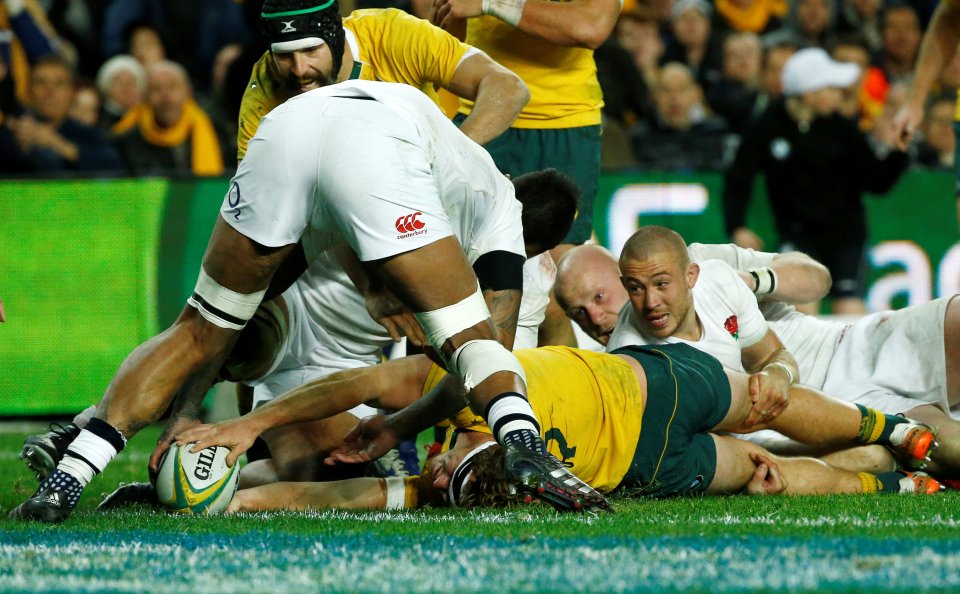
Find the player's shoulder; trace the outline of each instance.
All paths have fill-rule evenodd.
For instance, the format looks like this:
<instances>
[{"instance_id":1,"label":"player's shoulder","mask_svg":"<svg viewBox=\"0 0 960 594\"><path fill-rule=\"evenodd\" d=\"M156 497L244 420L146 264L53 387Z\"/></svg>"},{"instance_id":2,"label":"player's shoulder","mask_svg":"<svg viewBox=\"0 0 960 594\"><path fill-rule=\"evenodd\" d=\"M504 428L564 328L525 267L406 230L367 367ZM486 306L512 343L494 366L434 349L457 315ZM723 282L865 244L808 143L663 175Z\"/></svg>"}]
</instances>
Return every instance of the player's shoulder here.
<instances>
[{"instance_id":1,"label":"player's shoulder","mask_svg":"<svg viewBox=\"0 0 960 594\"><path fill-rule=\"evenodd\" d=\"M370 28L385 28L397 26L404 27L418 27L424 24L430 25L427 21L415 17L401 10L394 8L370 8L354 10L343 21L343 26L352 30L357 27Z\"/></svg>"}]
</instances>

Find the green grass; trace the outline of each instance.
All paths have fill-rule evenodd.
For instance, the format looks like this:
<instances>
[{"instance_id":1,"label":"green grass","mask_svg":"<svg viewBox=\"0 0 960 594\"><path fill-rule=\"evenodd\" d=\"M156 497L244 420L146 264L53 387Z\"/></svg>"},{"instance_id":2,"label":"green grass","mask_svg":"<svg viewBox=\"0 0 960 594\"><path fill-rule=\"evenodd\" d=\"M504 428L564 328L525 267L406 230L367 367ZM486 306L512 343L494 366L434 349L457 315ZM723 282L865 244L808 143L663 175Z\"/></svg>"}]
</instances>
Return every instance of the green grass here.
<instances>
[{"instance_id":1,"label":"green grass","mask_svg":"<svg viewBox=\"0 0 960 594\"><path fill-rule=\"evenodd\" d=\"M94 506L121 481L142 480L146 459L158 432L155 428L136 438L109 468L88 487L76 514L61 526L30 525L6 520L5 513L31 494L37 483L15 456L26 433L0 432L0 586L2 592L352 592L461 591L814 592L960 591L960 493L931 497L887 496L840 497L694 498L665 501L615 500L616 514L564 515L532 507L507 511L323 512L304 514L259 514L229 517L184 517L142 510L97 514Z\"/></svg>"}]
</instances>

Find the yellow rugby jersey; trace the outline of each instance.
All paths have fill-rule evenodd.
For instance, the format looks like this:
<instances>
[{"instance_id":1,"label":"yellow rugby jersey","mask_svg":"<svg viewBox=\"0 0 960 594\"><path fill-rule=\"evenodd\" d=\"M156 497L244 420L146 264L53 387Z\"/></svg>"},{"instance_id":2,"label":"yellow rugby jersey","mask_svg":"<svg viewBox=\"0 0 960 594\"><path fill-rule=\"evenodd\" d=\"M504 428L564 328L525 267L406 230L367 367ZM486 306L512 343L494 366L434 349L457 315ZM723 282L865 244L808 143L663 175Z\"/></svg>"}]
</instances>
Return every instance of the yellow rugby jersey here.
<instances>
[{"instance_id":1,"label":"yellow rugby jersey","mask_svg":"<svg viewBox=\"0 0 960 594\"><path fill-rule=\"evenodd\" d=\"M515 128L538 129L549 128L553 129L600 125L603 100L592 49L560 46L527 34L492 16L469 18L467 24L466 43L484 51L495 61L517 74L528 86L532 97L511 127ZM460 113L469 114L474 102L460 99Z\"/></svg>"},{"instance_id":2,"label":"yellow rugby jersey","mask_svg":"<svg viewBox=\"0 0 960 594\"><path fill-rule=\"evenodd\" d=\"M608 492L621 482L632 462L640 434L643 405L641 391L635 374L629 364L614 355L565 347L543 347L514 352L527 375L528 398L541 426L541 433L551 453L571 465L571 471L599 491ZM453 421L457 427L490 432L482 418L476 416L467 407ZM439 382L446 373L435 365L427 379L423 392L427 392Z\"/></svg>"},{"instance_id":3,"label":"yellow rugby jersey","mask_svg":"<svg viewBox=\"0 0 960 594\"><path fill-rule=\"evenodd\" d=\"M419 19L399 10L391 9L369 9L353 11L343 22L346 35L345 51L351 51L355 61L352 79L402 83L417 87L438 103L436 88L448 85L469 47L444 31L424 20ZM255 133L262 118L274 108L292 96L284 87L278 71L268 50L255 65L243 97L239 114L238 159L242 159L246 152L248 143Z\"/></svg>"}]
</instances>

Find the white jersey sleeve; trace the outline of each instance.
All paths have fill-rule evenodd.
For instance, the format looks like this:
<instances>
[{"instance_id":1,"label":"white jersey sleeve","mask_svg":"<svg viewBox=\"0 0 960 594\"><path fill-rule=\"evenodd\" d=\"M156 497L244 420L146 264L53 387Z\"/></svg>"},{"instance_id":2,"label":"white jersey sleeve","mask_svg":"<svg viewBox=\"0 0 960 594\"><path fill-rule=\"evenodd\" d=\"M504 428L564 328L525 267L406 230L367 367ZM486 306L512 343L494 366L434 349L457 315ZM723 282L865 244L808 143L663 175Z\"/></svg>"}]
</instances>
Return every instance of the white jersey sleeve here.
<instances>
[{"instance_id":1,"label":"white jersey sleeve","mask_svg":"<svg viewBox=\"0 0 960 594\"><path fill-rule=\"evenodd\" d=\"M529 348L535 348L538 343L539 329L544 320L547 307L549 303L549 293L553 286L556 275L556 267L549 253L544 253L527 260L523 267L523 288L516 333L513 350Z\"/></svg>"},{"instance_id":2,"label":"white jersey sleeve","mask_svg":"<svg viewBox=\"0 0 960 594\"><path fill-rule=\"evenodd\" d=\"M742 248L734 244L710 244L692 243L687 247L691 262L700 262L712 259L721 260L736 270L746 271L751 268L770 266L777 254L768 252L762 252L747 248Z\"/></svg>"}]
</instances>

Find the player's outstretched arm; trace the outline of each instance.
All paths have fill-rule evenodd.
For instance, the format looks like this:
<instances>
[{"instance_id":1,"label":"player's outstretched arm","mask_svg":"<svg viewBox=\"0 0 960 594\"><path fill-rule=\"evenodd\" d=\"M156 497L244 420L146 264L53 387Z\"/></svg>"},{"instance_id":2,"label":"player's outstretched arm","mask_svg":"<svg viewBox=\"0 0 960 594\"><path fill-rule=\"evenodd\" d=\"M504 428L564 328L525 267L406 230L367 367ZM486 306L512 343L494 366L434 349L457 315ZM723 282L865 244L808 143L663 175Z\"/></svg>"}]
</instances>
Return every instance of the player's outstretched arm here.
<instances>
[{"instance_id":1,"label":"player's outstretched arm","mask_svg":"<svg viewBox=\"0 0 960 594\"><path fill-rule=\"evenodd\" d=\"M942 0L936 9L923 39L916 66L913 83L909 88L907 99L894 118L895 148L902 151L906 150L917 128L923 120L924 106L930 91L946 64L952 59L960 42L960 3L955 0Z\"/></svg>"},{"instance_id":2,"label":"player's outstretched arm","mask_svg":"<svg viewBox=\"0 0 960 594\"><path fill-rule=\"evenodd\" d=\"M454 29L456 21L486 14L494 16L528 34L564 46L576 46L597 49L609 36L618 18L623 3L619 0L571 0L567 2L555 2L547 0L435 0L434 23L446 29Z\"/></svg>"},{"instance_id":3,"label":"player's outstretched arm","mask_svg":"<svg viewBox=\"0 0 960 594\"><path fill-rule=\"evenodd\" d=\"M290 511L303 511L313 509L385 509L387 505L387 488L385 479L365 477L338 481L318 482L279 482L241 490L237 492L227 509L227 513L285 510Z\"/></svg>"}]
</instances>

